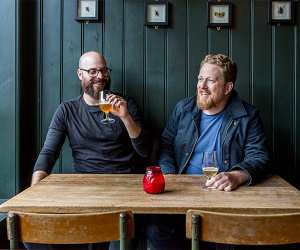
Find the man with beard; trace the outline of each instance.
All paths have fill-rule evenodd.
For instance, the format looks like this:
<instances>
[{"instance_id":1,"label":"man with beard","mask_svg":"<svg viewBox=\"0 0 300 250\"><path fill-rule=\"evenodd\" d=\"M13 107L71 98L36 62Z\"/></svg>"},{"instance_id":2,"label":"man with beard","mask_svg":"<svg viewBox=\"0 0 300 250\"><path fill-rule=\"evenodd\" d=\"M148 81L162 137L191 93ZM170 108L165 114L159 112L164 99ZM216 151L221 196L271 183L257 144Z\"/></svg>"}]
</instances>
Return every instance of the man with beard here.
<instances>
[{"instance_id":1,"label":"man with beard","mask_svg":"<svg viewBox=\"0 0 300 250\"><path fill-rule=\"evenodd\" d=\"M264 177L269 159L265 143L266 139L257 109L239 98L238 94L234 89L237 71L236 64L225 55L219 54L215 55L207 55L201 63L197 86L197 95L178 102L162 134L159 164L164 174L202 174L203 153L216 151L216 158L219 171L217 175L206 181L205 186L223 191L232 191L244 183L253 184ZM184 218L174 218L170 216L169 220L164 222L160 219L148 227L148 235L153 236L150 240L155 249L185 249L175 239L184 239L184 231L176 234L176 228L184 229Z\"/></svg>"},{"instance_id":2,"label":"man with beard","mask_svg":"<svg viewBox=\"0 0 300 250\"><path fill-rule=\"evenodd\" d=\"M73 162L73 166L76 173L132 173L138 167L140 162L148 156L150 149L150 144L147 140L146 134L142 125L142 119L137 106L133 99L123 97L113 94L109 95L109 100L112 104L114 108L111 114L116 121L111 124L105 124L101 123L104 113L99 110L99 92L104 89L108 88L110 77L110 70L106 64L105 58L97 52L91 51L82 55L79 61L79 67L77 71L78 78L81 80L83 94L74 99L61 103L54 115L51 122L44 145L35 164L32 179L32 184L36 183L47 176L51 171L53 166L59 155L62 146L67 135L72 150Z\"/></svg>"},{"instance_id":3,"label":"man with beard","mask_svg":"<svg viewBox=\"0 0 300 250\"><path fill-rule=\"evenodd\" d=\"M108 98L113 107L113 110L110 115L115 119L115 123L107 124L100 123L105 114L99 110L99 92L109 87L110 75L110 69L107 67L105 58L97 52L91 51L83 54L80 59L77 74L82 86L83 94L76 98L60 104L53 117L42 149L35 164L32 179L32 185L36 184L50 173L60 153L61 148L67 135L72 150L73 162L73 166L76 173L129 173L144 172L143 167L152 147L142 123L142 118L137 106L133 99L114 94L110 94ZM55 249L54 246L29 244L24 245L29 249ZM118 242L114 242L109 249L119 249ZM77 246L77 248L71 245L69 249L83 249L83 246ZM63 250L67 246L62 246Z\"/></svg>"}]
</instances>

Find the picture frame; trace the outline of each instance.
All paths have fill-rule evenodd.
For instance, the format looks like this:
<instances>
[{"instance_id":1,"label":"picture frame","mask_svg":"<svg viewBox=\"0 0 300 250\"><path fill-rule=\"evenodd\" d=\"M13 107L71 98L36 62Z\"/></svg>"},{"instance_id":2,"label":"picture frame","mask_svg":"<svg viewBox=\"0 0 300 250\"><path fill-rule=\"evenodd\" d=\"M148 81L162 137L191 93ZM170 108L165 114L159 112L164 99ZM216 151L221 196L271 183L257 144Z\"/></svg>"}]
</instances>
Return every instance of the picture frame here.
<instances>
[{"instance_id":1,"label":"picture frame","mask_svg":"<svg viewBox=\"0 0 300 250\"><path fill-rule=\"evenodd\" d=\"M233 16L233 4L228 2L210 1L212 2L208 2L208 27L216 27L219 29L223 27L226 28L232 27L232 23L233 19L232 14Z\"/></svg>"},{"instance_id":2,"label":"picture frame","mask_svg":"<svg viewBox=\"0 0 300 250\"><path fill-rule=\"evenodd\" d=\"M295 20L295 1L293 0L270 0L269 3L269 23L272 24L294 24Z\"/></svg>"},{"instance_id":3,"label":"picture frame","mask_svg":"<svg viewBox=\"0 0 300 250\"><path fill-rule=\"evenodd\" d=\"M84 21L85 22L94 21L98 21L99 19L99 0L76 0L76 11L75 20L76 20L80 22Z\"/></svg>"},{"instance_id":4,"label":"picture frame","mask_svg":"<svg viewBox=\"0 0 300 250\"><path fill-rule=\"evenodd\" d=\"M169 5L167 0L158 0L156 1L147 1L145 7L145 25L158 27L159 26L167 26L169 23L169 17L168 19L169 11Z\"/></svg>"}]
</instances>

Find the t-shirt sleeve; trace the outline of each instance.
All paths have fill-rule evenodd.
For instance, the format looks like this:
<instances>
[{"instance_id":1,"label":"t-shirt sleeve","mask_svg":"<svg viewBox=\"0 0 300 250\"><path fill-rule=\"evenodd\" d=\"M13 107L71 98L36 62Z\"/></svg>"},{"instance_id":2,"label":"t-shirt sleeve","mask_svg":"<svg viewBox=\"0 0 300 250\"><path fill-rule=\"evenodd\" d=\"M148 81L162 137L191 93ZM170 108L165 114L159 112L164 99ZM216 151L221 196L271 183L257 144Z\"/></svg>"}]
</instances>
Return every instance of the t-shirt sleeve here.
<instances>
[{"instance_id":1,"label":"t-shirt sleeve","mask_svg":"<svg viewBox=\"0 0 300 250\"><path fill-rule=\"evenodd\" d=\"M48 131L43 147L39 155L34 167L34 171L41 170L45 171L48 173L50 173L58 157L59 157L60 151L65 140L67 134L66 123L66 117L67 113L64 104L61 104L56 111L53 117L50 125Z\"/></svg>"}]
</instances>

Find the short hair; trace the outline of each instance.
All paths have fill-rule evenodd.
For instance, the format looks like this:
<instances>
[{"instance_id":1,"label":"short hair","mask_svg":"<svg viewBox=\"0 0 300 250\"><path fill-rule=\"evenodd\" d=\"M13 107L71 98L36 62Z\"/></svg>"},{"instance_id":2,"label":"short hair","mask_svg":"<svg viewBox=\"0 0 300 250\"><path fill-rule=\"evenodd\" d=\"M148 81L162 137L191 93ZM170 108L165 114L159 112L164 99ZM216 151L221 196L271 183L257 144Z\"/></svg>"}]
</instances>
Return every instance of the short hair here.
<instances>
[{"instance_id":1,"label":"short hair","mask_svg":"<svg viewBox=\"0 0 300 250\"><path fill-rule=\"evenodd\" d=\"M222 54L207 54L204 59L201 63L200 69L205 63L217 65L223 69L223 75L226 82L231 82L235 83L237 75L237 66L235 62L227 56Z\"/></svg>"}]
</instances>

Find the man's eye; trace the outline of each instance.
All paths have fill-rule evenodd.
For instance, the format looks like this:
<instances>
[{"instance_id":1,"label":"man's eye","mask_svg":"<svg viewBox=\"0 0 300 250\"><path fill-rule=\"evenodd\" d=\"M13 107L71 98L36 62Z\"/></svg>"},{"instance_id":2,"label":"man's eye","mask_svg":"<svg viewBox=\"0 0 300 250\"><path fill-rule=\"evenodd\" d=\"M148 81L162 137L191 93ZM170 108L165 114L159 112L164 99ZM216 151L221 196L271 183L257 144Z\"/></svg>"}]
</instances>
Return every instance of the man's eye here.
<instances>
[{"instance_id":1,"label":"man's eye","mask_svg":"<svg viewBox=\"0 0 300 250\"><path fill-rule=\"evenodd\" d=\"M90 72L89 73L93 75L96 74L97 71L95 70L90 70Z\"/></svg>"}]
</instances>

